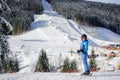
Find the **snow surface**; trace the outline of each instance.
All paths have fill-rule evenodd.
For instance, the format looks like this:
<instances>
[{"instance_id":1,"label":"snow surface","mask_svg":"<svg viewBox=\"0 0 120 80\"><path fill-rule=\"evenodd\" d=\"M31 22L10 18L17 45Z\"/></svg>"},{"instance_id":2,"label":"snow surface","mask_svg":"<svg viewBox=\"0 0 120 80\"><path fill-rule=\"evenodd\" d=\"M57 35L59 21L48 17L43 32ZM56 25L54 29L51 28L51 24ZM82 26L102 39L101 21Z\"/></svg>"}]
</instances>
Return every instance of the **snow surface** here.
<instances>
[{"instance_id":1,"label":"snow surface","mask_svg":"<svg viewBox=\"0 0 120 80\"><path fill-rule=\"evenodd\" d=\"M93 73L93 76L80 76L80 73L35 73L21 74L4 74L0 75L0 80L119 80L120 78L120 73L116 73L106 72L104 73L98 73L100 74L96 73Z\"/></svg>"},{"instance_id":2,"label":"snow surface","mask_svg":"<svg viewBox=\"0 0 120 80\"><path fill-rule=\"evenodd\" d=\"M100 2L107 3L116 4L120 4L120 0L85 0L87 1Z\"/></svg>"},{"instance_id":3,"label":"snow surface","mask_svg":"<svg viewBox=\"0 0 120 80\"><path fill-rule=\"evenodd\" d=\"M86 29L82 28L82 26L81 25L79 29L78 26L74 21L65 19L65 18L60 15L56 12L54 12L50 4L48 3L44 0L42 0L42 2L44 9L44 13L41 15L35 15L34 18L34 22L31 24L32 30L21 35L17 36L9 36L9 40L10 48L13 53L12 56L17 58L19 62L20 72L19 70L18 74L4 74L0 75L0 79L3 80L69 80L82 80L80 79L84 80L88 79L88 77L82 78L84 77L80 76L80 73L71 74L51 73L30 73L34 71L35 70L33 70L38 59L39 54L41 49L45 49L47 53L49 60L50 65L59 67L62 63L64 58L69 57L70 60L76 59L78 64L80 64L78 66L81 72L83 72L82 63L79 55L77 54L71 55L70 52L72 49L75 53L79 48L79 44L81 40L81 34L86 33L88 36L90 43L91 44L101 46L108 45L112 43L119 43L115 41L120 39L120 36L107 30L102 32L102 29L96 33L105 33L106 35L101 35L99 34L99 37L101 38L97 38L87 32ZM107 80L112 78L116 80L117 80L116 76L114 75L111 77L103 77L105 76L97 77L91 77L91 80L99 80L103 79L103 78ZM96 47L96 48L97 53L101 53L103 52L108 53L111 51L105 51L104 49ZM91 52L92 46L89 46L89 53ZM103 63L105 59L104 60L100 58L97 60L102 60ZM111 38L107 38L106 37L108 34ZM111 39L116 37L113 36L117 36L116 39L111 40ZM20 74L23 73L25 74ZM110 73L113 74L115 73Z\"/></svg>"}]
</instances>

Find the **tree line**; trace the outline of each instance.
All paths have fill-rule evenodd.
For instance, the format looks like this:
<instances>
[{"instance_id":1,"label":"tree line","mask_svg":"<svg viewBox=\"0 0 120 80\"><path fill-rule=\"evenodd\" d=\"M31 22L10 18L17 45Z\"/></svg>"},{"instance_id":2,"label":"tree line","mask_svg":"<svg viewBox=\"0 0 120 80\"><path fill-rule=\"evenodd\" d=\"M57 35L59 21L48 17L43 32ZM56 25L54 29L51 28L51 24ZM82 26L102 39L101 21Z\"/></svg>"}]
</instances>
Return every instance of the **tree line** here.
<instances>
[{"instance_id":1,"label":"tree line","mask_svg":"<svg viewBox=\"0 0 120 80\"><path fill-rule=\"evenodd\" d=\"M10 8L10 11L4 11L2 14L2 15L6 20L10 22L13 27L13 31L10 33L13 35L18 35L30 30L31 28L31 22L33 22L34 16L34 14L41 14L43 11L42 0L18 0L20 1L14 0L7 0L6 2Z\"/></svg>"},{"instance_id":2,"label":"tree line","mask_svg":"<svg viewBox=\"0 0 120 80\"><path fill-rule=\"evenodd\" d=\"M51 2L50 2L52 5L54 10L58 12L60 14L69 19L71 19L76 20L79 24L84 25L88 25L92 27L92 26L96 27L97 26L106 28L111 30L112 31L117 33L120 34L120 5L115 4L101 3L97 2L93 2L81 0L74 0L76 1L70 0L51 0Z\"/></svg>"}]
</instances>

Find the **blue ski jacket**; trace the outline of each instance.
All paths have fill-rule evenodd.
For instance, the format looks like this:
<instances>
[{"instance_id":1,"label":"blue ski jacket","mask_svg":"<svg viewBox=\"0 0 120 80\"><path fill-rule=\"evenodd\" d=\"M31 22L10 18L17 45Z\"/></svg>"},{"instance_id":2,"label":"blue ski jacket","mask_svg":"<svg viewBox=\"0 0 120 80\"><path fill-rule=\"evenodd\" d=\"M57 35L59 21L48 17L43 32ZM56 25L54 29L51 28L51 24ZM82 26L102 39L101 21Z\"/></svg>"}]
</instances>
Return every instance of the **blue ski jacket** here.
<instances>
[{"instance_id":1,"label":"blue ski jacket","mask_svg":"<svg viewBox=\"0 0 120 80\"><path fill-rule=\"evenodd\" d=\"M85 51L81 53L89 54L88 53L88 40L83 40L80 45L80 51L81 49Z\"/></svg>"}]
</instances>

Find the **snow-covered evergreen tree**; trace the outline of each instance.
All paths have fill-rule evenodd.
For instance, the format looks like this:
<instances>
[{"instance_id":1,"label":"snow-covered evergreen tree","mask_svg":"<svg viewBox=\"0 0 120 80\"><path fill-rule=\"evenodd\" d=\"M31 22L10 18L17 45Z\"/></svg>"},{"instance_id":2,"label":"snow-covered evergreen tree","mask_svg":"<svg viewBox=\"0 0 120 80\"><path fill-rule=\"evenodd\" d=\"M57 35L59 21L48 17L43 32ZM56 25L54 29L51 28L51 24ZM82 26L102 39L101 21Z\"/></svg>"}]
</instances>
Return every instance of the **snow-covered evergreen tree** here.
<instances>
[{"instance_id":1,"label":"snow-covered evergreen tree","mask_svg":"<svg viewBox=\"0 0 120 80\"><path fill-rule=\"evenodd\" d=\"M68 58L67 57L64 61L62 69L62 72L66 72L70 70L70 62Z\"/></svg>"},{"instance_id":2,"label":"snow-covered evergreen tree","mask_svg":"<svg viewBox=\"0 0 120 80\"><path fill-rule=\"evenodd\" d=\"M92 54L90 55L90 59L89 64L90 70L92 68L96 68L97 67L96 60L95 61L96 56L94 52L96 51L92 50Z\"/></svg>"},{"instance_id":3,"label":"snow-covered evergreen tree","mask_svg":"<svg viewBox=\"0 0 120 80\"><path fill-rule=\"evenodd\" d=\"M67 57L64 61L61 72L76 72L78 69L77 64L78 63L74 60L70 62L70 61Z\"/></svg>"},{"instance_id":4,"label":"snow-covered evergreen tree","mask_svg":"<svg viewBox=\"0 0 120 80\"><path fill-rule=\"evenodd\" d=\"M10 60L10 58L8 56L10 52L10 51L7 39L7 35L12 29L12 27L9 23L9 22L4 19L1 15L4 11L9 10L10 10L9 6L7 5L6 0L0 0L0 72L17 72L18 70L19 69L16 70L17 67L18 69L18 63L14 63L14 60Z\"/></svg>"},{"instance_id":5,"label":"snow-covered evergreen tree","mask_svg":"<svg viewBox=\"0 0 120 80\"><path fill-rule=\"evenodd\" d=\"M17 60L11 59L10 58L8 68L10 72L18 72L19 70L19 65L17 64L19 64Z\"/></svg>"},{"instance_id":6,"label":"snow-covered evergreen tree","mask_svg":"<svg viewBox=\"0 0 120 80\"><path fill-rule=\"evenodd\" d=\"M38 61L35 67L35 72L50 72L49 66L49 62L45 51L44 50L43 48L40 53Z\"/></svg>"},{"instance_id":7,"label":"snow-covered evergreen tree","mask_svg":"<svg viewBox=\"0 0 120 80\"><path fill-rule=\"evenodd\" d=\"M77 71L78 70L77 65L77 64L76 60L73 60L70 65L70 70Z\"/></svg>"}]
</instances>

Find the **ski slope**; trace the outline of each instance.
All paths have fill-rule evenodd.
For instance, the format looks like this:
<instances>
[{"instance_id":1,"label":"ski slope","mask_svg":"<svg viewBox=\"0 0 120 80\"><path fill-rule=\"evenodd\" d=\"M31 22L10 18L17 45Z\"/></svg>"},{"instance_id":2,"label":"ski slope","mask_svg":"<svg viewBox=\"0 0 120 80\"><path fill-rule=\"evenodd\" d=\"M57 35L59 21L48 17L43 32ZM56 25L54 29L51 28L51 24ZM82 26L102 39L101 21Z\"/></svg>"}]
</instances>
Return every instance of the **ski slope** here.
<instances>
[{"instance_id":1,"label":"ski slope","mask_svg":"<svg viewBox=\"0 0 120 80\"><path fill-rule=\"evenodd\" d=\"M120 43L120 35L117 34L107 29L100 27L93 27L95 28L87 27L88 28L84 27L84 31L85 31L93 37L99 39L100 40L113 42Z\"/></svg>"},{"instance_id":2,"label":"ski slope","mask_svg":"<svg viewBox=\"0 0 120 80\"><path fill-rule=\"evenodd\" d=\"M12 57L17 56L17 58L20 63L19 65L20 69L19 73L29 73L34 71L35 63L36 63L41 49L45 49L47 53L49 60L50 65L56 66L60 66L59 64L61 60L59 60L59 55L62 54L62 59L66 58L66 56L67 56L72 59L77 59L80 57L76 54L75 56L70 56L70 52L72 48L73 51L77 51L75 50L79 49L79 44L81 41L81 35L85 33L88 35L88 38L90 42L90 44L95 45L102 46L111 44L116 43L120 43L115 41L118 40L120 40L120 36L110 31L107 32L105 31L102 32L102 29L96 33L100 33L99 34L100 39L95 37L87 32L81 25L79 29L78 26L74 21L65 19L62 15L60 15L52 9L51 5L44 0L42 0L42 2L44 9L44 13L41 15L35 15L34 18L34 22L31 23L31 26L32 30L21 35L17 36L9 36L9 40L10 48L13 53ZM116 39L111 40L111 38L112 38L116 37L114 36L117 35ZM105 35L100 34L101 33L105 33ZM89 51L89 53L91 49L91 45ZM107 35L109 35L108 39L107 36ZM104 50L103 51L104 53Z\"/></svg>"},{"instance_id":3,"label":"ski slope","mask_svg":"<svg viewBox=\"0 0 120 80\"><path fill-rule=\"evenodd\" d=\"M92 41L96 42L97 45L102 46L112 44L120 44L120 35L117 34L107 29L100 27L93 27L95 28L90 27L80 26L82 27L81 31L86 34L88 35L89 39L94 40ZM92 44L93 46L93 43Z\"/></svg>"},{"instance_id":4,"label":"ski slope","mask_svg":"<svg viewBox=\"0 0 120 80\"><path fill-rule=\"evenodd\" d=\"M85 0L88 1L98 2L107 3L116 4L120 4L120 0Z\"/></svg>"}]
</instances>

